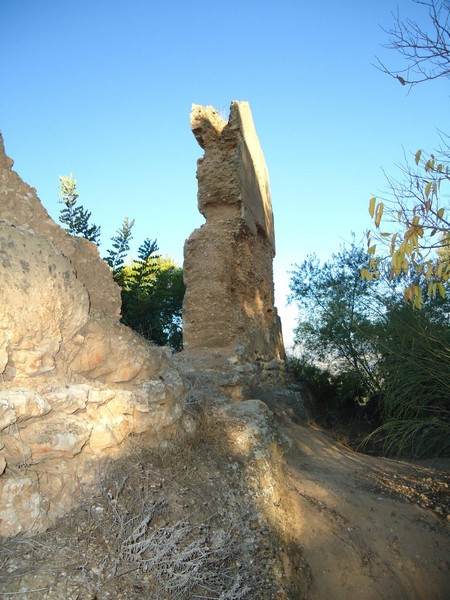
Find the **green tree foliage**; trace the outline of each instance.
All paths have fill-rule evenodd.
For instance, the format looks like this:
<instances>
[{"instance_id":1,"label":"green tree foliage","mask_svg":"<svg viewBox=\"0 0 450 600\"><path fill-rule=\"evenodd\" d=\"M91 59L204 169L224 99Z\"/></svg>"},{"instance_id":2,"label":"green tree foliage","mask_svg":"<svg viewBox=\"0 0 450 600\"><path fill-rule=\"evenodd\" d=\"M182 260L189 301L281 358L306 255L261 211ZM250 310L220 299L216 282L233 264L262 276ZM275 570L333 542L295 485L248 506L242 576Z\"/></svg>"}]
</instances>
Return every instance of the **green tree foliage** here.
<instances>
[{"instance_id":1,"label":"green tree foliage","mask_svg":"<svg viewBox=\"0 0 450 600\"><path fill-rule=\"evenodd\" d=\"M170 259L164 258L157 254L158 250L156 241L147 239L138 250L138 259L129 266L125 266L121 271L122 285L122 321L146 338L151 340L160 345L167 345L178 351L182 349L182 305L185 288L183 280L182 269L176 266Z\"/></svg>"},{"instance_id":2,"label":"green tree foliage","mask_svg":"<svg viewBox=\"0 0 450 600\"><path fill-rule=\"evenodd\" d=\"M404 454L412 456L450 454L450 331L448 318L449 300L438 300L426 303L421 311L414 310L411 305L397 302L390 304L383 320L385 327L380 328L380 336L379 343L382 355L377 375L382 383L382 393L381 416L383 423L371 436L382 443L385 454Z\"/></svg>"},{"instance_id":3,"label":"green tree foliage","mask_svg":"<svg viewBox=\"0 0 450 600\"><path fill-rule=\"evenodd\" d=\"M132 238L132 229L135 223L134 219L131 220L126 216L121 227L111 239L113 248L107 249L107 255L104 259L110 267L112 271L114 279L123 287L123 268L125 259L130 249L130 242Z\"/></svg>"},{"instance_id":4,"label":"green tree foliage","mask_svg":"<svg viewBox=\"0 0 450 600\"><path fill-rule=\"evenodd\" d=\"M367 387L362 380L360 374L350 367L342 365L340 369L329 363L315 363L311 355L305 353L300 356L288 356L288 367L294 378L307 388L312 393L314 400L310 407L311 412L322 425L333 428L339 428L354 417L361 411L360 406L367 393Z\"/></svg>"},{"instance_id":5,"label":"green tree foliage","mask_svg":"<svg viewBox=\"0 0 450 600\"><path fill-rule=\"evenodd\" d=\"M374 295L370 283L360 277L360 269L367 258L364 249L353 244L348 248L343 248L328 261L321 265L314 255L309 257L293 271L290 284L291 294L290 299L298 304L300 311L300 317L295 333L295 344L306 354L321 364L334 364L336 369L353 372L362 399L368 394L377 392L378 384L373 374L377 359L377 355L373 340L374 336L374 324L381 308Z\"/></svg>"},{"instance_id":6,"label":"green tree foliage","mask_svg":"<svg viewBox=\"0 0 450 600\"><path fill-rule=\"evenodd\" d=\"M343 249L322 265L312 256L296 268L291 279L291 299L299 303L300 317L296 333L296 343L303 351L303 356L294 363L294 372L304 380L310 381L326 410L332 413L371 399L379 401L379 414L382 424L371 436L389 454L427 455L449 453L450 399L450 337L449 318L450 298L425 299L423 309L418 311L398 297L394 283L380 274L379 278L370 282L361 278L359 273L366 256L363 248L354 245ZM408 274L403 274L402 285L407 282Z\"/></svg>"},{"instance_id":7,"label":"green tree foliage","mask_svg":"<svg viewBox=\"0 0 450 600\"><path fill-rule=\"evenodd\" d=\"M60 198L59 202L64 205L60 213L60 222L66 226L66 230L69 235L83 237L99 245L100 235L100 227L90 223L91 213L85 209L81 205L77 205L78 196L76 185L76 181L72 175L66 176L59 176L60 182L59 188L60 192Z\"/></svg>"},{"instance_id":8,"label":"green tree foliage","mask_svg":"<svg viewBox=\"0 0 450 600\"><path fill-rule=\"evenodd\" d=\"M122 289L122 321L144 337L160 345L167 345L176 350L182 350L182 304L185 290L182 269L176 266L170 259L161 257L158 253L157 241L148 239L139 247L137 260L130 265L125 265L125 260L129 251L134 220L127 217L111 239L112 247L108 249L104 260L109 265L114 279ZM76 189L76 180L70 175L60 177L60 201L64 206L61 210L60 221L66 225L69 235L78 235L100 244L100 227L90 224L91 213L76 203L79 196Z\"/></svg>"},{"instance_id":9,"label":"green tree foliage","mask_svg":"<svg viewBox=\"0 0 450 600\"><path fill-rule=\"evenodd\" d=\"M300 370L306 371L312 357L314 369L310 371L320 390L329 395L336 375L356 374L367 390L380 398L381 425L372 434L371 438L381 442L386 453L415 455L450 453L450 334L448 289L450 280L450 222L449 218L450 150L449 138L441 133L442 148L430 155L419 149L403 168L400 182L390 178L387 198L371 198L368 209L375 228L368 235L368 251L365 258L354 254L351 262L345 259L353 253L346 251L322 266L310 259L298 267L291 281L292 296L299 304L302 316L295 335L307 352L308 359L300 361ZM398 68L391 69L379 60L379 68L411 90L416 85L439 78L450 79L450 3L446 0L414 0L428 10L429 26L423 28L414 21L396 16L394 27L386 32L389 37L388 48L395 50L405 62ZM323 361L326 356L334 360L335 372L324 372ZM358 270L365 285L360 286L352 279L358 277ZM402 287L405 302L396 293Z\"/></svg>"}]
</instances>

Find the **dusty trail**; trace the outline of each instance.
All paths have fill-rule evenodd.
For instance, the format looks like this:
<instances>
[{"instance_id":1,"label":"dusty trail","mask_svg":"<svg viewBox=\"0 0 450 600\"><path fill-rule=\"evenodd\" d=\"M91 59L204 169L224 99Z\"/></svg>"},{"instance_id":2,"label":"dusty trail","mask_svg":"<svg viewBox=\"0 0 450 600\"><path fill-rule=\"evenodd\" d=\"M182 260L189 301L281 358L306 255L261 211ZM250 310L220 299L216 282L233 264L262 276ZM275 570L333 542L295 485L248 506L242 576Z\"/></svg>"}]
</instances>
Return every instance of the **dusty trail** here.
<instances>
[{"instance_id":1,"label":"dusty trail","mask_svg":"<svg viewBox=\"0 0 450 600\"><path fill-rule=\"evenodd\" d=\"M308 589L302 589L300 597L309 600L389 600L445 600L450 598L449 552L450 548L449 526L443 517L404 500L388 497L395 490L381 489L377 483L383 473L394 482L397 478L404 481L402 474L411 472L411 466L405 463L367 456L350 451L333 441L322 431L304 427L287 420L280 427L283 438L290 441L290 446L286 453L288 498L289 508L286 512L287 529L302 552L311 581Z\"/></svg>"}]
</instances>

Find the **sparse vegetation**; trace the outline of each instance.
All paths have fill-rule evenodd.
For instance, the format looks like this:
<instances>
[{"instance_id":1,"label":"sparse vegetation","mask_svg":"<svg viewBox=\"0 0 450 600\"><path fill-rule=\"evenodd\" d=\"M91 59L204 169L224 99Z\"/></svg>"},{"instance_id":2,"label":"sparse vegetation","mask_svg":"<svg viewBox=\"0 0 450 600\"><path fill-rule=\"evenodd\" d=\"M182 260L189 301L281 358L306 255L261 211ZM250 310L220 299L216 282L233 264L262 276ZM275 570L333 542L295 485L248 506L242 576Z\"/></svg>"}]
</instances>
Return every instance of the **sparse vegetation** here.
<instances>
[{"instance_id":1,"label":"sparse vegetation","mask_svg":"<svg viewBox=\"0 0 450 600\"><path fill-rule=\"evenodd\" d=\"M160 254L156 240L146 239L138 249L138 258L125 264L132 238L132 231L135 221L125 217L122 225L111 239L112 245L106 252L105 262L109 265L114 279L121 288L122 304L122 322L147 339L159 345L166 345L177 351L182 350L182 322L181 313L185 288L183 280L183 271L169 257L163 258ZM60 201L64 206L61 210L60 221L64 224L69 235L83 237L99 245L101 228L90 222L92 214L79 204L76 181L72 175L60 177Z\"/></svg>"},{"instance_id":2,"label":"sparse vegetation","mask_svg":"<svg viewBox=\"0 0 450 600\"><path fill-rule=\"evenodd\" d=\"M60 198L59 202L63 204L60 216L60 222L65 225L65 229L69 235L84 237L99 246L101 230L100 227L90 222L91 217L91 213L81 205L77 204L78 198L76 179L74 179L72 173L68 176L60 176Z\"/></svg>"},{"instance_id":3,"label":"sparse vegetation","mask_svg":"<svg viewBox=\"0 0 450 600\"><path fill-rule=\"evenodd\" d=\"M257 510L251 496L247 493L241 465L229 462L216 443L210 444L205 438L214 442L213 423L203 424L202 412L193 407L197 427L192 437L180 440L170 446L150 448L147 439L130 440L127 453L120 459L109 463L104 472L100 494L62 519L58 526L31 539L6 540L0 547L0 589L3 594L16 594L25 589L30 593L37 590L46 599L85 599L158 598L170 600L236 600L258 598L269 600L275 596L278 589L274 567L280 541L278 533L272 529Z\"/></svg>"},{"instance_id":4,"label":"sparse vegetation","mask_svg":"<svg viewBox=\"0 0 450 600\"><path fill-rule=\"evenodd\" d=\"M357 431L355 420L360 419L360 434L370 434L366 441L388 455L401 456L449 455L450 403L450 331L448 319L450 303L448 298L426 298L421 312L404 302L391 281L380 276L375 282L363 281L358 274L365 254L363 249L353 246L343 249L322 265L310 257L294 271L291 286L293 300L297 301L301 311L295 339L304 356L290 361L297 378L309 385L318 400L320 418L324 424L341 429L343 423Z\"/></svg>"}]
</instances>

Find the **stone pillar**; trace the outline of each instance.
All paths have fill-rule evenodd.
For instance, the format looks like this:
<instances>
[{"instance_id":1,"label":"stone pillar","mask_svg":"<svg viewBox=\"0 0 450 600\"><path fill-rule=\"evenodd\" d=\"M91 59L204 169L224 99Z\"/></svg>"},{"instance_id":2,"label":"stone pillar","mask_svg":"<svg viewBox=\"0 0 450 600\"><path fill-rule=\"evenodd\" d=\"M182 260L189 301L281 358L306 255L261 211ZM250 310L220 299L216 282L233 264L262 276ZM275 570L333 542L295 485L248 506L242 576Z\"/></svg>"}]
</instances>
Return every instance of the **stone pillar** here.
<instances>
[{"instance_id":1,"label":"stone pillar","mask_svg":"<svg viewBox=\"0 0 450 600\"><path fill-rule=\"evenodd\" d=\"M183 322L184 344L186 352L203 349L227 356L239 356L246 362L284 360L284 350L280 320L274 305L273 260L275 253L274 226L267 169L248 103L232 101L229 122L224 121L213 107L193 106L191 114L191 128L199 144L205 151L204 156L198 160L198 208L206 220L205 224L193 232L184 245L184 272L186 292L183 308Z\"/></svg>"}]
</instances>

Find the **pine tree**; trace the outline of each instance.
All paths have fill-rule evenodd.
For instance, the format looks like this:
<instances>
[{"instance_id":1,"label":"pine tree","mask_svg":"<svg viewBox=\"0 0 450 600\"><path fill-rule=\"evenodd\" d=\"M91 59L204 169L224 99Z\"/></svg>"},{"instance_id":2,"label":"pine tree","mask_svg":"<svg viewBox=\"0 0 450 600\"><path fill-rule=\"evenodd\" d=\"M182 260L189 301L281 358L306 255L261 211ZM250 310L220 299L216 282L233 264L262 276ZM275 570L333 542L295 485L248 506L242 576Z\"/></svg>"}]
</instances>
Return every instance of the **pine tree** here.
<instances>
[{"instance_id":1,"label":"pine tree","mask_svg":"<svg viewBox=\"0 0 450 600\"><path fill-rule=\"evenodd\" d=\"M65 207L61 209L60 222L66 225L66 230L69 235L74 236L80 236L92 241L98 246L100 236L101 228L94 224L90 224L91 212L85 209L82 205L77 205L77 201L79 196L76 190L76 181L71 174L68 176L59 176L60 184L59 188L60 192L60 201Z\"/></svg>"}]
</instances>

